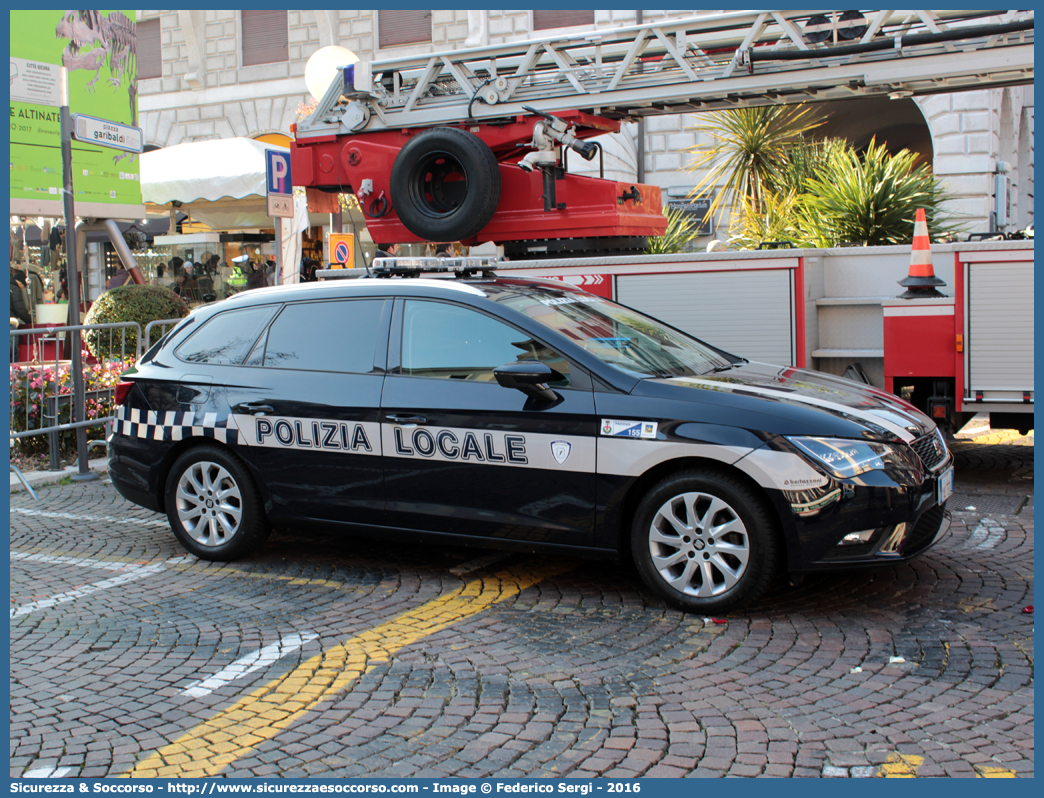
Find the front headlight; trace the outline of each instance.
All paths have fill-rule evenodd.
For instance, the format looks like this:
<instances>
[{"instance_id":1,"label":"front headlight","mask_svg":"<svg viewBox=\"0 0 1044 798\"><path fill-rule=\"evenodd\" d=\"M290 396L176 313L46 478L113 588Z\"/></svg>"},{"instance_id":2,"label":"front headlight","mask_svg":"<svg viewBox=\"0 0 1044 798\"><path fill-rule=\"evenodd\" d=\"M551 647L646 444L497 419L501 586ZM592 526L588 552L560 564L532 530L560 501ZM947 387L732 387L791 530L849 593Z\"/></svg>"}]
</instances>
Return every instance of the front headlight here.
<instances>
[{"instance_id":1,"label":"front headlight","mask_svg":"<svg viewBox=\"0 0 1044 798\"><path fill-rule=\"evenodd\" d=\"M802 437L789 437L788 440L794 444L825 472L839 478L851 478L875 470L920 471L920 464L910 447L874 442L844 439Z\"/></svg>"}]
</instances>

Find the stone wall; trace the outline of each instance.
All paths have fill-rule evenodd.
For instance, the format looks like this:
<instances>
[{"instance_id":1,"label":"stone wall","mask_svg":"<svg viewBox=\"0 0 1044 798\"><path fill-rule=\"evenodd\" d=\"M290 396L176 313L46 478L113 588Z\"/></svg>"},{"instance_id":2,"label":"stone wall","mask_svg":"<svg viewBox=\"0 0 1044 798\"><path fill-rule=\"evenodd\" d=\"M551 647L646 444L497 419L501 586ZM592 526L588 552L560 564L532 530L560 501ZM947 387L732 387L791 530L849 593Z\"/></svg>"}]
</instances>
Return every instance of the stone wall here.
<instances>
[{"instance_id":1,"label":"stone wall","mask_svg":"<svg viewBox=\"0 0 1044 798\"><path fill-rule=\"evenodd\" d=\"M302 81L306 60L322 46L337 44L373 60L453 48L505 43L531 37L532 12L527 10L480 11L440 10L432 11L432 43L376 50L378 19L374 10L288 11L289 62L246 67L240 65L238 10L139 11L139 19L161 19L162 77L139 82L140 116L147 144L163 147L183 142L235 136L251 137L271 133L288 135L301 107L312 100ZM1033 87L1021 87L935 95L916 99L933 137L935 171L955 196L951 209L962 216L970 231L990 230L997 161L1011 164L1011 222L1005 230L1020 229L1033 220ZM694 158L687 150L704 142L697 131L698 114L651 117L646 121L645 180L675 195L699 182L700 176L688 170ZM635 25L635 11L599 10L595 12L595 28ZM645 11L644 21L717 12Z\"/></svg>"},{"instance_id":2,"label":"stone wall","mask_svg":"<svg viewBox=\"0 0 1044 798\"><path fill-rule=\"evenodd\" d=\"M1008 175L1012 183L1010 222L1001 229L1008 231L1024 227L1032 218L1032 210L1018 207L1027 203L1032 192L1032 143L1020 145L1023 123L1029 123L1028 142L1032 142L1032 89L1018 87L936 95L916 99L931 131L935 155L933 169L956 197L950 208L968 222L969 230L990 231L995 206L994 193L998 162L1005 162L1012 168ZM1029 122L1023 112L1028 97L1030 106ZM1029 160L1026 164L1019 164L1020 156Z\"/></svg>"}]
</instances>

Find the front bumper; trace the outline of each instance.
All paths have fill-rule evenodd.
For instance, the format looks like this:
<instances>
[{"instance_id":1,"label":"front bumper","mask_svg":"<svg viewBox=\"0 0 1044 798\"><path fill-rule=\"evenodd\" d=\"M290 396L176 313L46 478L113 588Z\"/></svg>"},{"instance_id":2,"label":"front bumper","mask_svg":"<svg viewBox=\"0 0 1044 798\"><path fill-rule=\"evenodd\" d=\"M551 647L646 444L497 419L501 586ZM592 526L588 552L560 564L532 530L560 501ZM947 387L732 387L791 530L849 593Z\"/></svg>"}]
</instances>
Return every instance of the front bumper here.
<instances>
[{"instance_id":1,"label":"front bumper","mask_svg":"<svg viewBox=\"0 0 1044 798\"><path fill-rule=\"evenodd\" d=\"M879 471L855 480L837 480L818 488L802 491L779 491L773 498L779 508L788 545L788 568L793 573L887 564L905 561L920 555L938 541L947 531L950 524L945 501L939 502L939 479L951 462L947 457L947 463L918 484L898 484Z\"/></svg>"},{"instance_id":2,"label":"front bumper","mask_svg":"<svg viewBox=\"0 0 1044 798\"><path fill-rule=\"evenodd\" d=\"M944 505L937 505L921 516L915 524L902 523L873 530L867 541L853 544L841 542L828 551L825 556L814 562L804 570L828 570L890 564L909 560L922 554L935 545L950 532L951 518Z\"/></svg>"}]
</instances>

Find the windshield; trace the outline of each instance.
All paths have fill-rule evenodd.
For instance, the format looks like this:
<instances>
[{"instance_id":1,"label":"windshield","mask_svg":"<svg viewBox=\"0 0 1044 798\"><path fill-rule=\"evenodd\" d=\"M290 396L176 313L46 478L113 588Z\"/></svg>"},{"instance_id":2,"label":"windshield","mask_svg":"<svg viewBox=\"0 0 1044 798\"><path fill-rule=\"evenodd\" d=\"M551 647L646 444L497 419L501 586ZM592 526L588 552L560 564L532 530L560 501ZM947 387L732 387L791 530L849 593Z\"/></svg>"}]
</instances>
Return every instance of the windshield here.
<instances>
[{"instance_id":1,"label":"windshield","mask_svg":"<svg viewBox=\"0 0 1044 798\"><path fill-rule=\"evenodd\" d=\"M640 313L594 295L529 284L517 288L502 284L481 286L491 300L525 314L544 325L560 332L603 362L635 377L667 377L698 376L730 367L730 360L707 346Z\"/></svg>"}]
</instances>

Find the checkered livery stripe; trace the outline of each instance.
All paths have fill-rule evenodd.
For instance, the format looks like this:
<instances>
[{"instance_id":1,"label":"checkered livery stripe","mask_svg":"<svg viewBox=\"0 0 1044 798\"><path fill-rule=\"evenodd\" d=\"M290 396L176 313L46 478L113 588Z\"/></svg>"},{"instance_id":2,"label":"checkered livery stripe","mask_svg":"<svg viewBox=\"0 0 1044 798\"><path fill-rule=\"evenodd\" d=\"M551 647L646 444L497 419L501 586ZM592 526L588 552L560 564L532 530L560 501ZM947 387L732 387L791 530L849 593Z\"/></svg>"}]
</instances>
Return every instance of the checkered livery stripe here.
<instances>
[{"instance_id":1,"label":"checkered livery stripe","mask_svg":"<svg viewBox=\"0 0 1044 798\"><path fill-rule=\"evenodd\" d=\"M190 411L170 411L160 412L120 407L113 424L113 433L133 438L161 441L178 441L193 437L208 437L224 443L239 444L239 432L235 421L228 416L219 418L216 412L201 413Z\"/></svg>"}]
</instances>

